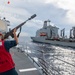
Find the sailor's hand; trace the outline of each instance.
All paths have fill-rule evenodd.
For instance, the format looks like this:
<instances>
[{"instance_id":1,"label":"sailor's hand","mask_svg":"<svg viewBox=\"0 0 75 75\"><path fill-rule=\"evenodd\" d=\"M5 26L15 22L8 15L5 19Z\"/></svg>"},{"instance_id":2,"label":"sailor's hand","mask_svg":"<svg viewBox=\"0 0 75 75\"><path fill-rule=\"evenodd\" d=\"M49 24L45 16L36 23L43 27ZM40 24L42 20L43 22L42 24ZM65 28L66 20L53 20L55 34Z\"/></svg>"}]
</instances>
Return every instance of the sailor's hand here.
<instances>
[{"instance_id":1,"label":"sailor's hand","mask_svg":"<svg viewBox=\"0 0 75 75\"><path fill-rule=\"evenodd\" d=\"M16 27L13 31L13 34L17 33L16 32Z\"/></svg>"},{"instance_id":2,"label":"sailor's hand","mask_svg":"<svg viewBox=\"0 0 75 75\"><path fill-rule=\"evenodd\" d=\"M14 36L14 40L16 40L16 44L18 44L18 39L16 35L16 27L13 31Z\"/></svg>"}]
</instances>

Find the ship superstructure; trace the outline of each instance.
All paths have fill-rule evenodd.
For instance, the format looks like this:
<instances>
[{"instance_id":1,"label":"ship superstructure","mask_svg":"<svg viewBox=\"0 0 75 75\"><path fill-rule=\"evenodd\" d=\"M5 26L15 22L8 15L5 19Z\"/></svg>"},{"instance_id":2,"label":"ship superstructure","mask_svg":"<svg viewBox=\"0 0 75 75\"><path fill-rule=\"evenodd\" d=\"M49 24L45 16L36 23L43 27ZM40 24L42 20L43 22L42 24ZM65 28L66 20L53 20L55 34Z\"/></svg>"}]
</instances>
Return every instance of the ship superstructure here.
<instances>
[{"instance_id":1,"label":"ship superstructure","mask_svg":"<svg viewBox=\"0 0 75 75\"><path fill-rule=\"evenodd\" d=\"M8 26L10 26L10 22L9 21L5 19L5 17L2 19L0 19L0 33L1 31L4 35L7 31L8 33Z\"/></svg>"},{"instance_id":2,"label":"ship superstructure","mask_svg":"<svg viewBox=\"0 0 75 75\"><path fill-rule=\"evenodd\" d=\"M48 21L44 21L44 23L43 28L42 28L38 30L37 29L36 36L36 37L40 37L51 38L58 38L59 37L58 34L58 30L59 28L55 26L50 25L46 25L50 23L47 22L51 22L49 20Z\"/></svg>"}]
</instances>

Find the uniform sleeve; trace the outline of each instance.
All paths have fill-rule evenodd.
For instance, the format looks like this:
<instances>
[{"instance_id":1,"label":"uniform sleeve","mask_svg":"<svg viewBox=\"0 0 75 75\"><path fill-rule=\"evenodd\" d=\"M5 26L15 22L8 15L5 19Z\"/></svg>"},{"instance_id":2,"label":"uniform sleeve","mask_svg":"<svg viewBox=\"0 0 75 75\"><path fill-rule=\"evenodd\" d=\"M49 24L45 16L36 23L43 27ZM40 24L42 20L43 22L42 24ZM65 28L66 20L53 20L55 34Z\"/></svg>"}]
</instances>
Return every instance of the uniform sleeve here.
<instances>
[{"instance_id":1,"label":"uniform sleeve","mask_svg":"<svg viewBox=\"0 0 75 75\"><path fill-rule=\"evenodd\" d=\"M5 41L4 44L5 48L9 53L9 49L17 45L16 41L14 40L10 41Z\"/></svg>"}]
</instances>

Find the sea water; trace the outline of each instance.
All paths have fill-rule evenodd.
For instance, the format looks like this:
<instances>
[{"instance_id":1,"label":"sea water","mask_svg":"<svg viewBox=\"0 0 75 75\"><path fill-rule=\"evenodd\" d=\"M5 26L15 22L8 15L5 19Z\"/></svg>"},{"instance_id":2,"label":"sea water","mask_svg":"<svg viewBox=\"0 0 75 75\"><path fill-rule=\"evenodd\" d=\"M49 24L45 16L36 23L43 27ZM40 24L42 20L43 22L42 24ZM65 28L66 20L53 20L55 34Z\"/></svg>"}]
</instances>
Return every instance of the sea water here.
<instances>
[{"instance_id":1,"label":"sea water","mask_svg":"<svg viewBox=\"0 0 75 75\"><path fill-rule=\"evenodd\" d=\"M20 37L19 40L20 43L23 44L28 47L28 51L30 56L32 57L37 61L36 59L40 58L40 57L46 61L47 62L47 66L49 70L52 74L53 75L75 75L75 48L65 47L61 46L57 46L49 44L34 43L32 41L30 38L31 37Z\"/></svg>"}]
</instances>

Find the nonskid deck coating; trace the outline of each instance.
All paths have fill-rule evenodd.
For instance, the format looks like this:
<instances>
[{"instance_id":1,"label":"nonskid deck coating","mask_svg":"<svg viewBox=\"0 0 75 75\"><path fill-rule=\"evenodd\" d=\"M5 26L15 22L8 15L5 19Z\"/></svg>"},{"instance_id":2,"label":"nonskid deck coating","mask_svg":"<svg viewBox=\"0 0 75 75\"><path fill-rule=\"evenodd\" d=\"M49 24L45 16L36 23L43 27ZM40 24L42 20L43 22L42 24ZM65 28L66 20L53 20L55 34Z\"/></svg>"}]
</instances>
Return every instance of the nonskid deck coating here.
<instances>
[{"instance_id":1,"label":"nonskid deck coating","mask_svg":"<svg viewBox=\"0 0 75 75\"><path fill-rule=\"evenodd\" d=\"M17 52L19 51L15 48L12 48L11 50L11 54L14 60L16 67L16 69L19 75L41 75L34 65L29 59L23 52ZM24 71L23 72L23 70L24 70Z\"/></svg>"}]
</instances>

